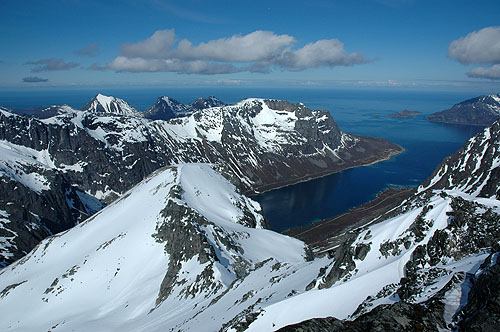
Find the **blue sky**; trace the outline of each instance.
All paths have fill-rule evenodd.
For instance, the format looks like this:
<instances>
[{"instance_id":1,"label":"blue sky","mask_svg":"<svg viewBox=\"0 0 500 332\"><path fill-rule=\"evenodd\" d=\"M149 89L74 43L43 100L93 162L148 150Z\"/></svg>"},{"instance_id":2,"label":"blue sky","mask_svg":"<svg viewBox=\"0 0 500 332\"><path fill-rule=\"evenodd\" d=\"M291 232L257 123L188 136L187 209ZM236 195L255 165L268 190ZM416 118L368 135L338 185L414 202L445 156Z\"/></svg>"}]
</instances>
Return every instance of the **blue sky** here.
<instances>
[{"instance_id":1,"label":"blue sky","mask_svg":"<svg viewBox=\"0 0 500 332\"><path fill-rule=\"evenodd\" d=\"M195 0L173 1L157 0L101 1L85 0L19 1L1 0L0 8L0 88L63 87L208 86L213 85L275 87L299 86L422 89L469 89L493 92L500 91L500 1L394 0L343 0L221 1Z\"/></svg>"}]
</instances>

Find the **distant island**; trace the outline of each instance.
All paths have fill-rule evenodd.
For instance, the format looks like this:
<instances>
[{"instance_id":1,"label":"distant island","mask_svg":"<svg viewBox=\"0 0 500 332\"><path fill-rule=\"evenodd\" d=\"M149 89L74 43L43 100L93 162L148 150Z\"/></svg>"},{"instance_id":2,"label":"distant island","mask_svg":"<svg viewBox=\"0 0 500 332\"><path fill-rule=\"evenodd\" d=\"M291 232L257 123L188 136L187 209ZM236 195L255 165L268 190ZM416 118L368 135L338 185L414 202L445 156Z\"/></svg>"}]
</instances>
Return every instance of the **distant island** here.
<instances>
[{"instance_id":1,"label":"distant island","mask_svg":"<svg viewBox=\"0 0 500 332\"><path fill-rule=\"evenodd\" d=\"M423 113L418 111L413 111L405 109L405 110L387 115L385 114L373 114L373 116L387 117L394 118L406 118L406 119L410 118L414 118L416 115L421 114Z\"/></svg>"},{"instance_id":2,"label":"distant island","mask_svg":"<svg viewBox=\"0 0 500 332\"><path fill-rule=\"evenodd\" d=\"M453 124L488 126L500 118L500 94L494 94L492 95L485 95L470 99L454 105L449 109L439 112L431 114L427 117L427 121Z\"/></svg>"}]
</instances>

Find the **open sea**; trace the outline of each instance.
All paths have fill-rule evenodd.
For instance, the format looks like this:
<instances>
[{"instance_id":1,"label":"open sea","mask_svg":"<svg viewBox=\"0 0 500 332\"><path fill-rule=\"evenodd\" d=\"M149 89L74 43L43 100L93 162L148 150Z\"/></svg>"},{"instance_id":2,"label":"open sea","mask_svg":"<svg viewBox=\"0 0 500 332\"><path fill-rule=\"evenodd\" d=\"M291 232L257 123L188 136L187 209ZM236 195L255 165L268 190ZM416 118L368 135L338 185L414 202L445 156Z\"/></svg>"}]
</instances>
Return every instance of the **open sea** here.
<instances>
[{"instance_id":1,"label":"open sea","mask_svg":"<svg viewBox=\"0 0 500 332\"><path fill-rule=\"evenodd\" d=\"M252 197L262 205L264 213L274 231L283 231L289 228L308 225L316 221L346 212L351 208L375 198L376 194L391 186L416 186L425 180L445 157L453 153L471 137L481 130L481 127L438 124L425 121L428 114L444 110L459 102L476 96L476 94L463 92L364 90L296 89L214 88L178 89L141 88L137 89L61 90L0 91L0 106L21 109L28 109L32 107L67 104L77 109L82 107L98 92L124 99L138 110L144 110L152 106L158 97L166 95L186 104L198 98L213 95L227 103L233 103L248 97L255 97L283 99L293 102L301 102L312 109L327 109L342 130L354 134L384 138L405 148L405 152L389 160L368 166L359 167L321 178L275 190ZM413 119L405 119L381 117L373 114L389 114L401 111L405 109L422 112Z\"/></svg>"}]
</instances>

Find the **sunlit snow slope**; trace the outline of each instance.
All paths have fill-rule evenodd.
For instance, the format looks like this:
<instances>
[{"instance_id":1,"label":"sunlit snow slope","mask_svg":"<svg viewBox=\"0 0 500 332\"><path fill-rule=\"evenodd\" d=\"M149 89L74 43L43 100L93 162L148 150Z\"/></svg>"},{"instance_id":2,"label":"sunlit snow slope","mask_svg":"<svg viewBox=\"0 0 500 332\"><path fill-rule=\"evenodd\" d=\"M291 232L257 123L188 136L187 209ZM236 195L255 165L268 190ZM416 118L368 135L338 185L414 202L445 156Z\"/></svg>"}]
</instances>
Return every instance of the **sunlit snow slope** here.
<instances>
[{"instance_id":1,"label":"sunlit snow slope","mask_svg":"<svg viewBox=\"0 0 500 332\"><path fill-rule=\"evenodd\" d=\"M171 328L195 331L216 330L242 311L259 303L275 302L284 299L294 288L303 291L307 279L314 277L313 263L305 262L306 252L302 242L261 228L263 218L258 204L235 192L235 188L208 164L186 164L160 170L126 193L123 197L83 223L70 230L44 240L29 255L0 271L0 331L44 331L48 330L75 331L165 331ZM290 279L285 285L276 283L281 278ZM299 268L305 271L300 277L295 273Z\"/></svg>"}]
</instances>

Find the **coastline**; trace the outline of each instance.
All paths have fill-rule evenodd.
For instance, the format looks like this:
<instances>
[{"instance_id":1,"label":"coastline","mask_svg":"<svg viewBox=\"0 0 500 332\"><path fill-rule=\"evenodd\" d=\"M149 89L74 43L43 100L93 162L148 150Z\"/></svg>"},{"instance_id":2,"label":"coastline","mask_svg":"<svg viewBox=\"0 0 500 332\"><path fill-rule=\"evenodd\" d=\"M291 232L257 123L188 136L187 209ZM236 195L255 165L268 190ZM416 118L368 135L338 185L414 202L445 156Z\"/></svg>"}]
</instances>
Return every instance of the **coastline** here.
<instances>
[{"instance_id":1,"label":"coastline","mask_svg":"<svg viewBox=\"0 0 500 332\"><path fill-rule=\"evenodd\" d=\"M339 173L346 170L355 168L360 167L369 166L383 161L390 160L394 156L398 155L406 151L404 148L397 144L390 143L399 148L398 150L392 149L394 150L387 151L386 155L374 160L366 162L361 162L358 164L354 164L342 168L325 170L324 172L320 172L313 174L309 174L299 178L287 181L281 182L277 182L263 186L259 187L250 191L243 192L244 195L251 197L259 195L264 193L294 185L300 183L306 182L328 176L334 174Z\"/></svg>"},{"instance_id":2,"label":"coastline","mask_svg":"<svg viewBox=\"0 0 500 332\"><path fill-rule=\"evenodd\" d=\"M310 246L315 254L319 255L334 247L342 241L342 234L352 229L362 227L368 223L372 222L379 217L383 217L385 213L401 203L405 199L411 195L415 189L409 187L399 189L387 188L378 193L375 198L365 203L352 208L348 211L313 223L307 226L290 228L281 233L298 239L304 242Z\"/></svg>"}]
</instances>

